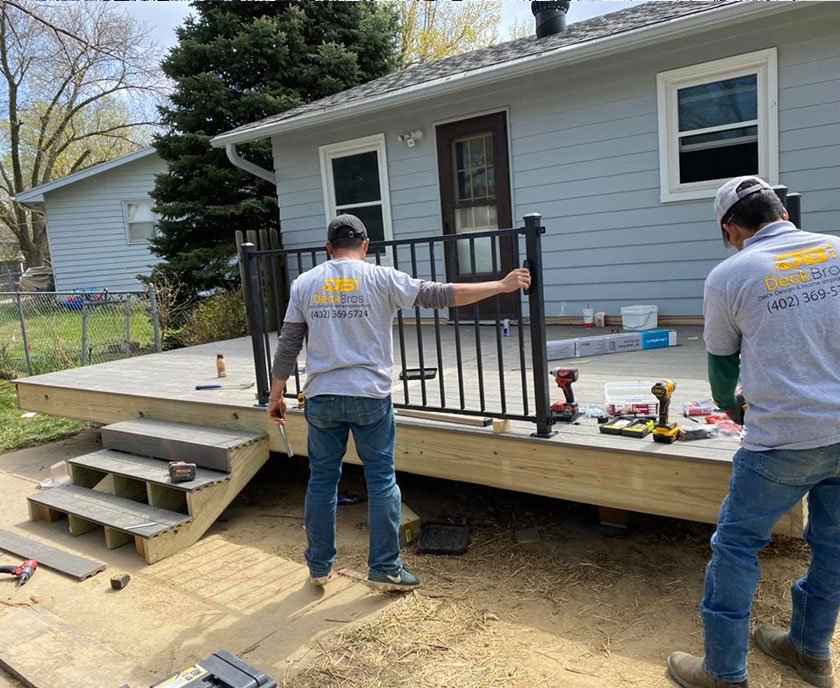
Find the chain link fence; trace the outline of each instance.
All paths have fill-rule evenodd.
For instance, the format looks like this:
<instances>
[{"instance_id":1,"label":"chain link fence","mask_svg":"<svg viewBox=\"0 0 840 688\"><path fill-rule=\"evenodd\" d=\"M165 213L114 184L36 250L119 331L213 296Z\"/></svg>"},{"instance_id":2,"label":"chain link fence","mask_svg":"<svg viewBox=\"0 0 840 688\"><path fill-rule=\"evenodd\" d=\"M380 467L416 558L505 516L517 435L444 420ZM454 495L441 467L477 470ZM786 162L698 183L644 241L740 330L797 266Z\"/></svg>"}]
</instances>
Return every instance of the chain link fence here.
<instances>
[{"instance_id":1,"label":"chain link fence","mask_svg":"<svg viewBox=\"0 0 840 688\"><path fill-rule=\"evenodd\" d=\"M146 291L115 292L105 291L41 292L22 292L0 293L0 378L10 379L18 376L38 374L100 363L162 350L159 317L154 289Z\"/></svg>"}]
</instances>

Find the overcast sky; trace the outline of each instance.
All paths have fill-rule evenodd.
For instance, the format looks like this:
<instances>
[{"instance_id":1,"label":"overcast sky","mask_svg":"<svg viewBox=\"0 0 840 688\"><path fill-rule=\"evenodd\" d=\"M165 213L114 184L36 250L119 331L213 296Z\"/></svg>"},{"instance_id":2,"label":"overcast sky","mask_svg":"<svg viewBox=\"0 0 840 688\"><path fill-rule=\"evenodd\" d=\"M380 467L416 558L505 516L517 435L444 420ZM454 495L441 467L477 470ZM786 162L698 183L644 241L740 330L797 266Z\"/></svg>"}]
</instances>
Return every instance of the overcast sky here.
<instances>
[{"instance_id":1,"label":"overcast sky","mask_svg":"<svg viewBox=\"0 0 840 688\"><path fill-rule=\"evenodd\" d=\"M147 23L153 28L154 38L166 48L176 44L175 28L181 24L191 9L188 2L175 0L167 2L148 1L144 2L133 1L120 3L121 7L125 9L138 19ZM617 0L574 0L567 19L571 23L641 4L641 0L621 1ZM506 0L502 14L502 25L499 34L501 40L509 40L509 30L515 21L533 23L529 0Z\"/></svg>"}]
</instances>

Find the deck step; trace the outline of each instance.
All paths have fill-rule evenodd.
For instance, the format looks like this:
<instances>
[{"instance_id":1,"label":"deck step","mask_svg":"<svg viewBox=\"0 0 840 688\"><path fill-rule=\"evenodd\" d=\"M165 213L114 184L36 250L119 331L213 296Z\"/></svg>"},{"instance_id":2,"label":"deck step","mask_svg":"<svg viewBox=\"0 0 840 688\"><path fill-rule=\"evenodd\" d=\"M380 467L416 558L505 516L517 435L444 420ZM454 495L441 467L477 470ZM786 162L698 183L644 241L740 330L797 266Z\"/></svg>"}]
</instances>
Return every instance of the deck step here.
<instances>
[{"instance_id":1,"label":"deck step","mask_svg":"<svg viewBox=\"0 0 840 688\"><path fill-rule=\"evenodd\" d=\"M195 480L181 483L171 483L167 460L139 456L111 449L104 449L68 460L67 464L105 473L122 476L150 483L166 486L177 490L194 491L230 478L228 473L197 468Z\"/></svg>"},{"instance_id":2,"label":"deck step","mask_svg":"<svg viewBox=\"0 0 840 688\"><path fill-rule=\"evenodd\" d=\"M238 449L263 438L265 434L220 428L205 427L152 419L141 418L108 425L102 429L102 440L104 448L117 450L136 455L169 460L182 460L192 462L206 469L231 472L231 455Z\"/></svg>"},{"instance_id":3,"label":"deck step","mask_svg":"<svg viewBox=\"0 0 840 688\"><path fill-rule=\"evenodd\" d=\"M75 516L88 522L108 527L144 538L150 538L191 522L191 516L151 506L125 498L96 491L75 485L68 484L41 491L28 497L30 504L39 505L55 512Z\"/></svg>"}]
</instances>

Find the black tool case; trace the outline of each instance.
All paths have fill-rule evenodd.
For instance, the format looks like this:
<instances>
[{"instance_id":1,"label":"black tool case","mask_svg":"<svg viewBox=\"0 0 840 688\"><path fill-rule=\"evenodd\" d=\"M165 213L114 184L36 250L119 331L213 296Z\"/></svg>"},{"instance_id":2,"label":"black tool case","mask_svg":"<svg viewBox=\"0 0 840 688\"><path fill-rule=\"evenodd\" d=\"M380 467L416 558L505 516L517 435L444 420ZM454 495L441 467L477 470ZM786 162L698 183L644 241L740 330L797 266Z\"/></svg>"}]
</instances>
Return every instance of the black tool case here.
<instances>
[{"instance_id":1,"label":"black tool case","mask_svg":"<svg viewBox=\"0 0 840 688\"><path fill-rule=\"evenodd\" d=\"M261 671L249 665L237 657L227 652L220 650L207 659L155 684L150 688L277 688L278 684Z\"/></svg>"}]
</instances>

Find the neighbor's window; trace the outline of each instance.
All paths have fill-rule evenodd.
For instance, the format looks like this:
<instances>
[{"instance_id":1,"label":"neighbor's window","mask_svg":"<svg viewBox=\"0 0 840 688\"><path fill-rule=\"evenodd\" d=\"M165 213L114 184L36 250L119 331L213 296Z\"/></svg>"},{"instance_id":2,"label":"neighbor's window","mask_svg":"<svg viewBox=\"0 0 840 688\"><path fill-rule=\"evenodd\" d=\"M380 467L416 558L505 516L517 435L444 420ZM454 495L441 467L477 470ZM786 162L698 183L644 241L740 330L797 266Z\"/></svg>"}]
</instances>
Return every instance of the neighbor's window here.
<instances>
[{"instance_id":1,"label":"neighbor's window","mask_svg":"<svg viewBox=\"0 0 840 688\"><path fill-rule=\"evenodd\" d=\"M155 225L157 220L157 216L153 211L153 200L135 200L124 202L124 208L127 231L127 235L128 243L146 243L155 237Z\"/></svg>"},{"instance_id":2,"label":"neighbor's window","mask_svg":"<svg viewBox=\"0 0 840 688\"><path fill-rule=\"evenodd\" d=\"M663 201L703 198L713 195L723 180L740 175L756 174L775 184L778 180L778 135L776 49L771 49L662 73L658 77L661 196Z\"/></svg>"},{"instance_id":3,"label":"neighbor's window","mask_svg":"<svg viewBox=\"0 0 840 688\"><path fill-rule=\"evenodd\" d=\"M322 177L328 221L337 214L348 213L358 216L365 224L371 242L392 238L384 135L380 134L359 139L320 147Z\"/></svg>"}]
</instances>

